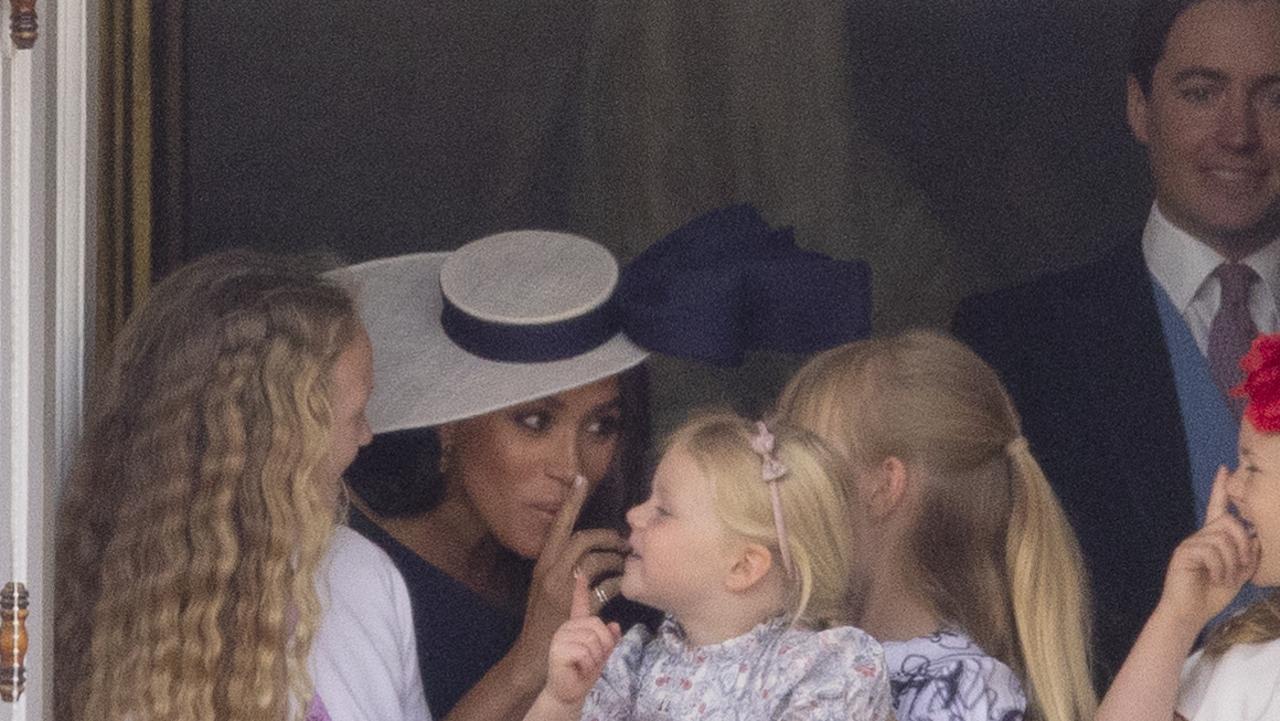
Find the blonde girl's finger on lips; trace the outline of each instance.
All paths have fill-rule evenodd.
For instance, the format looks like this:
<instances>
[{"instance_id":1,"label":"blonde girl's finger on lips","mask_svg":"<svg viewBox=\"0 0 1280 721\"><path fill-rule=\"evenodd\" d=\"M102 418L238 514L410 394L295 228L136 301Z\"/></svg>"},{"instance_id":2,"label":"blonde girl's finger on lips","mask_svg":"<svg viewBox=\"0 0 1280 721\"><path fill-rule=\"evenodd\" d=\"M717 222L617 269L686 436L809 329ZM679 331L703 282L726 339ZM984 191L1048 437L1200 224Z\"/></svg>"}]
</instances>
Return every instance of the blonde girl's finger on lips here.
<instances>
[{"instance_id":1,"label":"blonde girl's finger on lips","mask_svg":"<svg viewBox=\"0 0 1280 721\"><path fill-rule=\"evenodd\" d=\"M1213 585L1219 584L1223 575L1224 561L1221 551L1213 544L1207 543L1202 540L1198 541L1187 546L1187 557L1193 568L1197 568L1204 574L1207 581Z\"/></svg>"},{"instance_id":2,"label":"blonde girl's finger on lips","mask_svg":"<svg viewBox=\"0 0 1280 721\"><path fill-rule=\"evenodd\" d=\"M1240 564L1233 545L1225 534L1220 534L1215 536L1210 544L1211 549L1218 559L1218 583L1222 585L1229 585L1232 581Z\"/></svg>"},{"instance_id":3,"label":"blonde girl's finger on lips","mask_svg":"<svg viewBox=\"0 0 1280 721\"><path fill-rule=\"evenodd\" d=\"M1215 475L1211 489L1211 494L1207 505L1205 526L1224 515L1228 514L1228 497L1226 489L1226 485L1230 472L1225 465L1220 465Z\"/></svg>"},{"instance_id":4,"label":"blonde girl's finger on lips","mask_svg":"<svg viewBox=\"0 0 1280 721\"><path fill-rule=\"evenodd\" d=\"M1225 518L1220 518L1208 526L1207 526L1195 535L1196 544L1217 555L1224 569L1229 569L1235 566L1239 559L1234 542L1230 535Z\"/></svg>"},{"instance_id":5,"label":"blonde girl's finger on lips","mask_svg":"<svg viewBox=\"0 0 1280 721\"><path fill-rule=\"evenodd\" d=\"M1237 569L1250 565L1253 554L1251 546L1251 539L1243 524L1232 515L1228 514L1219 519L1221 526L1220 532L1225 544L1229 544L1234 554L1235 565Z\"/></svg>"},{"instance_id":6,"label":"blonde girl's finger on lips","mask_svg":"<svg viewBox=\"0 0 1280 721\"><path fill-rule=\"evenodd\" d=\"M1252 554L1251 547L1251 538L1243 523L1230 514L1226 514L1220 520L1225 522L1223 530L1236 553L1238 565L1248 565Z\"/></svg>"},{"instance_id":7,"label":"blonde girl's finger on lips","mask_svg":"<svg viewBox=\"0 0 1280 721\"><path fill-rule=\"evenodd\" d=\"M1247 556L1245 549L1247 538L1241 533L1242 529L1232 516L1226 515L1219 518L1211 527L1204 530L1205 541L1213 547L1222 557L1224 565L1224 570L1228 571L1229 575L1233 575L1234 570L1246 562Z\"/></svg>"}]
</instances>

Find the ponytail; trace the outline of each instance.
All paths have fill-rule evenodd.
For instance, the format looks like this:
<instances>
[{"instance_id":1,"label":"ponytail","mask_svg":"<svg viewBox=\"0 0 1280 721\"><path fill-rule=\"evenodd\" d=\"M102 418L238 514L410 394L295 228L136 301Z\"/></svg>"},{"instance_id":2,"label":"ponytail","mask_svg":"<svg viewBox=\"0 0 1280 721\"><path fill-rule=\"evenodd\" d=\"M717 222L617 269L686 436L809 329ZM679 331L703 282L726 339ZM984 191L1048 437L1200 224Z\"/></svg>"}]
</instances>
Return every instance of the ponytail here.
<instances>
[{"instance_id":1,"label":"ponytail","mask_svg":"<svg viewBox=\"0 0 1280 721\"><path fill-rule=\"evenodd\" d=\"M962 343L933 331L917 331L857 342L818 354L788 383L779 400L779 410L791 421L815 430L856 468L869 468L892 456L919 472L918 512L908 539L919 593L943 623L963 631L982 649L1020 675L1028 694L1029 721L1091 721L1097 702L1090 671L1087 580L1078 544L1050 487L1021 434L1019 416L994 370Z\"/></svg>"},{"instance_id":2,"label":"ponytail","mask_svg":"<svg viewBox=\"0 0 1280 721\"><path fill-rule=\"evenodd\" d=\"M1097 703L1090 672L1088 642L1091 635L1086 576L1079 545L1041 468L1028 449L1026 440L1019 435L1007 445L1013 502L1006 540L1006 560L1011 604L1019 652L1029 692L1028 709L1045 721L1087 721L1093 718Z\"/></svg>"}]
</instances>

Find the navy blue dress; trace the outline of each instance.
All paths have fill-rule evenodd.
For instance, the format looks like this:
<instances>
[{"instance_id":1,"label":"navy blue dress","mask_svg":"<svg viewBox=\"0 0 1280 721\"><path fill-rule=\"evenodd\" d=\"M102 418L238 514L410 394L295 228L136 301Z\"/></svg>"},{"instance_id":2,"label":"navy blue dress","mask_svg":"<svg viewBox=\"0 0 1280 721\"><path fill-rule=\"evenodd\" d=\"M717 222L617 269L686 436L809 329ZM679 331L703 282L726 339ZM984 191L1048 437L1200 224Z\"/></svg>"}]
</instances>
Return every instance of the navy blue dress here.
<instances>
[{"instance_id":1,"label":"navy blue dress","mask_svg":"<svg viewBox=\"0 0 1280 721\"><path fill-rule=\"evenodd\" d=\"M421 672L428 706L434 718L443 719L462 696L484 676L512 647L522 627L522 614L493 606L485 599L423 559L358 511L352 508L348 524L382 548L391 558L404 578L410 597Z\"/></svg>"}]
</instances>

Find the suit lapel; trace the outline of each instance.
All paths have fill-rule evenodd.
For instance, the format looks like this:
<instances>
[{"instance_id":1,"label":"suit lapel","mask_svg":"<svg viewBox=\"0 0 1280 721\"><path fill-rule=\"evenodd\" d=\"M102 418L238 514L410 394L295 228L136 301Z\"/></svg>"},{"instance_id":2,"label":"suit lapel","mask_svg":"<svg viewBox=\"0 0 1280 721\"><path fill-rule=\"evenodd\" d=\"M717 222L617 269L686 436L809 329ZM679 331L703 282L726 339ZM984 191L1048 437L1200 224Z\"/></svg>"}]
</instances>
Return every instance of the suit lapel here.
<instances>
[{"instance_id":1,"label":"suit lapel","mask_svg":"<svg viewBox=\"0 0 1280 721\"><path fill-rule=\"evenodd\" d=\"M1110 254L1086 283L1091 287L1074 299L1074 317L1065 319L1069 328L1078 324L1080 336L1091 340L1073 344L1080 352L1081 367L1091 374L1095 391L1090 395L1094 418L1103 425L1109 448L1103 457L1120 460L1113 466L1117 475L1129 471L1129 477L1114 479L1129 490L1134 518L1154 541L1175 542L1194 528L1194 500L1190 476L1190 465L1174 377L1149 275L1138 242L1129 242Z\"/></svg>"}]
</instances>

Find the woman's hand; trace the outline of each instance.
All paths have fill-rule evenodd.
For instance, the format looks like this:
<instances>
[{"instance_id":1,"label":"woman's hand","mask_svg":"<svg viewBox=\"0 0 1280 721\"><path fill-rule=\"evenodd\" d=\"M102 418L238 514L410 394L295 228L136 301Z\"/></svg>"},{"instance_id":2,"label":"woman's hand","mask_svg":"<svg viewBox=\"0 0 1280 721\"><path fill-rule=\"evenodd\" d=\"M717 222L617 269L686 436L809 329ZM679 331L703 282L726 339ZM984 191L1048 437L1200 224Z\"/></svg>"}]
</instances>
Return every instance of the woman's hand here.
<instances>
[{"instance_id":1,"label":"woman's hand","mask_svg":"<svg viewBox=\"0 0 1280 721\"><path fill-rule=\"evenodd\" d=\"M527 670L534 672L537 685L543 684L551 639L559 627L569 619L574 596L575 576L581 576L589 588L592 581L602 575L621 573L626 543L617 532L606 529L593 529L574 532L573 528L588 493L586 479L578 475L574 481L568 497L553 522L546 542L534 568L522 631L512 650L521 660ZM616 593L618 578L612 578L587 591L588 612L597 612L602 604L599 595L610 597Z\"/></svg>"},{"instance_id":2,"label":"woman's hand","mask_svg":"<svg viewBox=\"0 0 1280 721\"><path fill-rule=\"evenodd\" d=\"M1229 474L1222 466L1216 475L1203 527L1185 540L1176 548L1169 565L1160 602L1155 612L1166 614L1198 632L1201 627L1224 609L1256 571L1260 555L1258 540L1249 533L1241 522L1228 511L1226 485Z\"/></svg>"}]
</instances>

